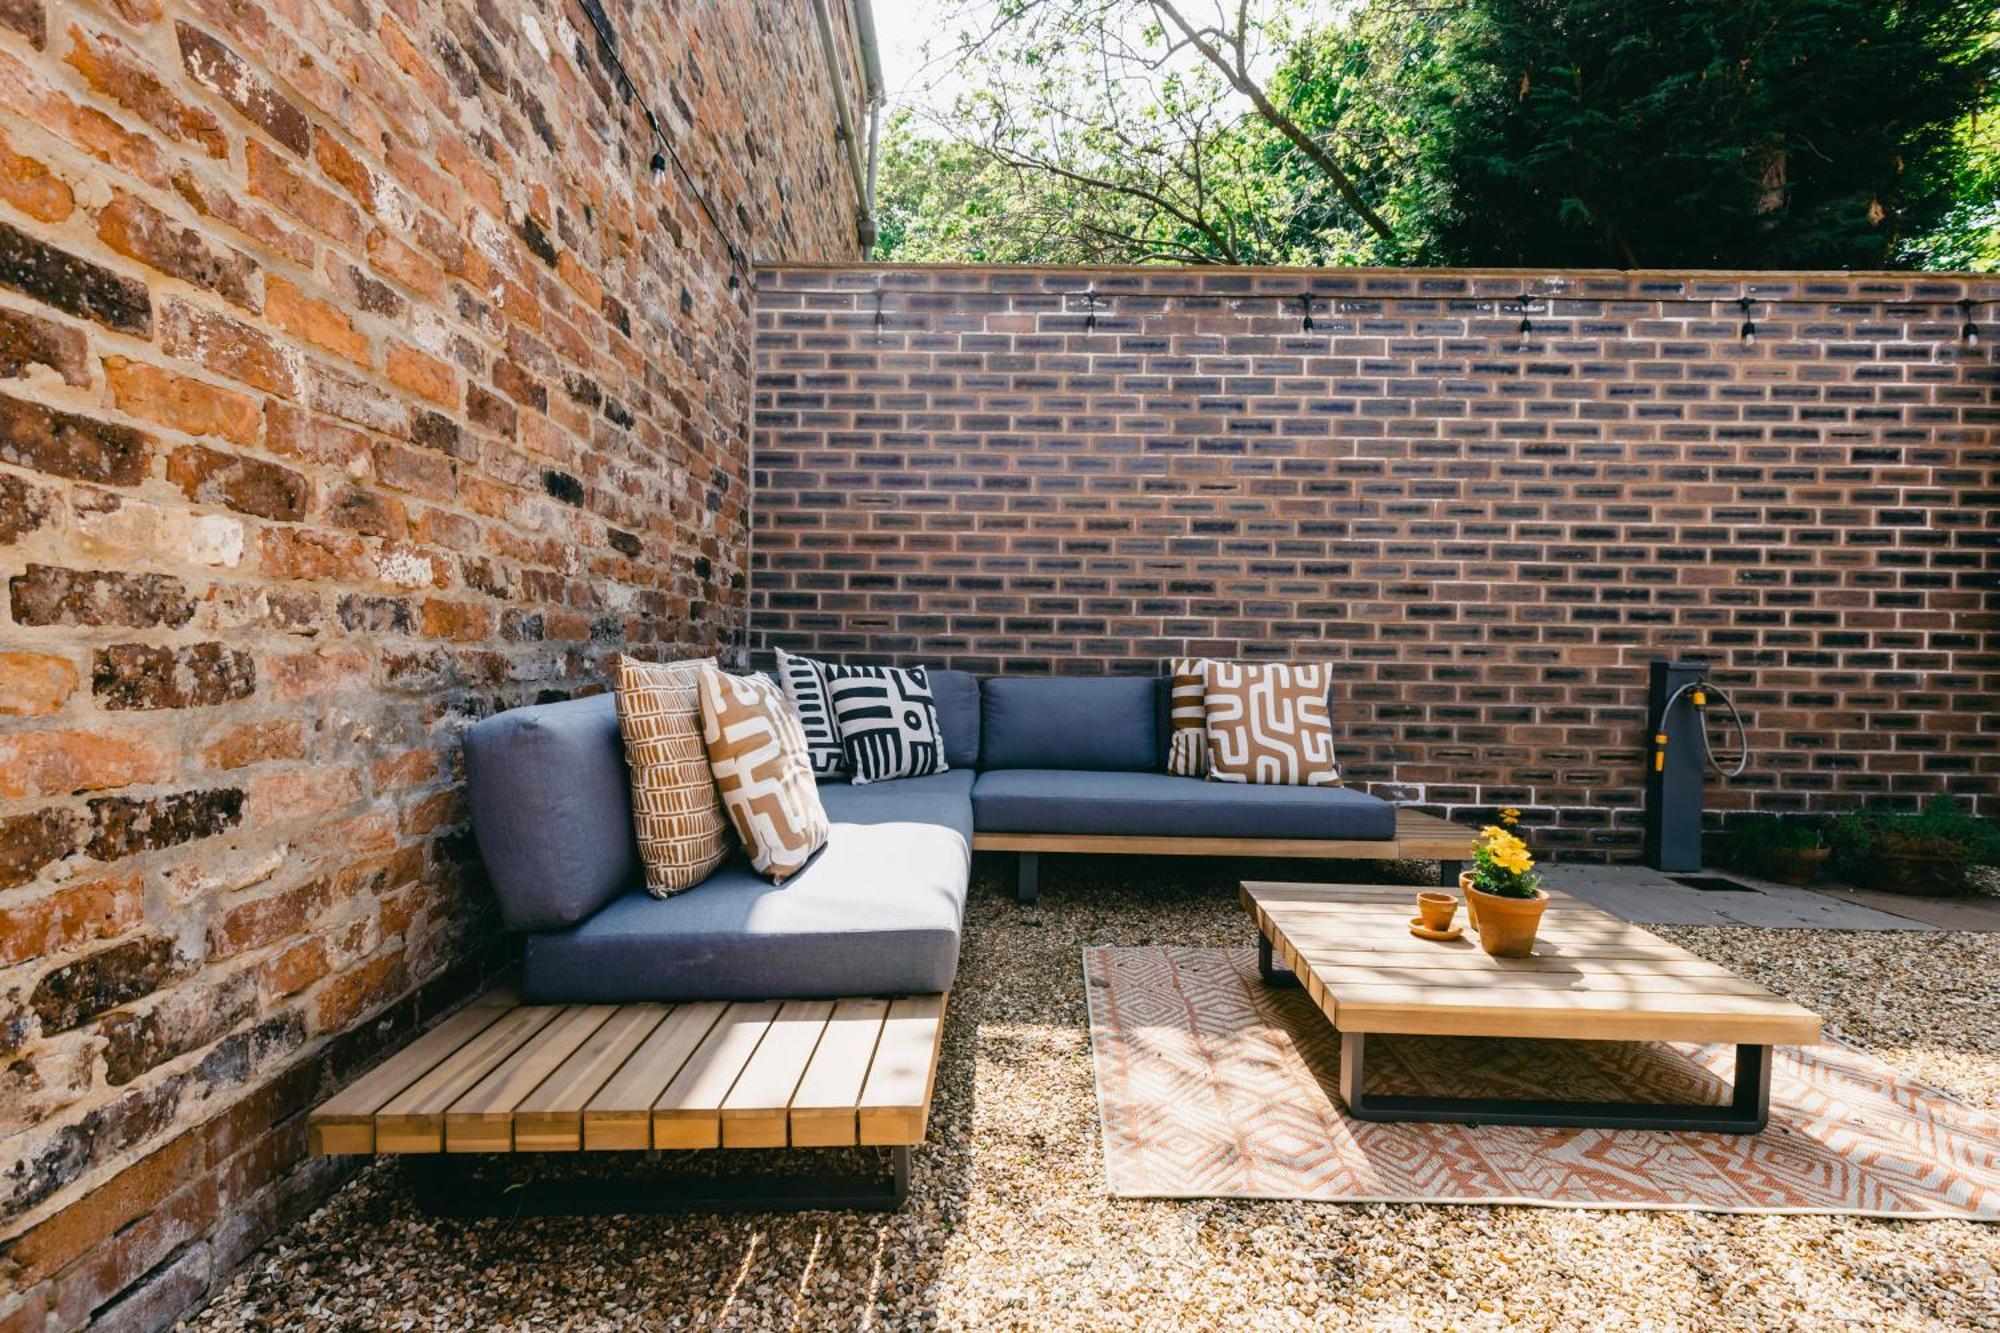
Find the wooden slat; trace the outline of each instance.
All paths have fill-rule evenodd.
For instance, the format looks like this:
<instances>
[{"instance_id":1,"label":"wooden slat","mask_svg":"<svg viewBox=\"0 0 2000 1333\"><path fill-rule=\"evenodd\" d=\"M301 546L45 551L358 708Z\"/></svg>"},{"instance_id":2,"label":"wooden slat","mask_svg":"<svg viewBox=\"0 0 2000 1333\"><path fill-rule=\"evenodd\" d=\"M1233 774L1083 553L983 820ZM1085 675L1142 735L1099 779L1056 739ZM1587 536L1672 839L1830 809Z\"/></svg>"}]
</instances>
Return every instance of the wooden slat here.
<instances>
[{"instance_id":1,"label":"wooden slat","mask_svg":"<svg viewBox=\"0 0 2000 1333\"><path fill-rule=\"evenodd\" d=\"M638 1150L652 1147L651 1113L653 1104L686 1064L729 1006L724 1002L714 1001L677 1005L585 1106L583 1121L585 1150Z\"/></svg>"},{"instance_id":2,"label":"wooden slat","mask_svg":"<svg viewBox=\"0 0 2000 1333\"><path fill-rule=\"evenodd\" d=\"M794 1147L852 1146L858 1143L858 1104L890 1006L882 999L846 999L837 1003L811 1062L793 1097L789 1117L789 1136Z\"/></svg>"},{"instance_id":3,"label":"wooden slat","mask_svg":"<svg viewBox=\"0 0 2000 1333\"><path fill-rule=\"evenodd\" d=\"M501 1017L502 1010L477 1002L451 1015L311 1112L308 1121L310 1151L319 1155L375 1152L374 1112Z\"/></svg>"},{"instance_id":4,"label":"wooden slat","mask_svg":"<svg viewBox=\"0 0 2000 1333\"><path fill-rule=\"evenodd\" d=\"M818 1046L834 1008L832 1001L785 1001L721 1105L721 1146L728 1148L775 1148L787 1146L789 1114L792 1098Z\"/></svg>"},{"instance_id":5,"label":"wooden slat","mask_svg":"<svg viewBox=\"0 0 2000 1333\"><path fill-rule=\"evenodd\" d=\"M377 1152L439 1152L443 1146L443 1116L449 1106L562 1011L560 1006L532 1006L499 1011L498 1019L381 1107L375 1117Z\"/></svg>"},{"instance_id":6,"label":"wooden slat","mask_svg":"<svg viewBox=\"0 0 2000 1333\"><path fill-rule=\"evenodd\" d=\"M617 1007L607 1020L536 1089L516 1106L513 1117L515 1151L577 1151L583 1148L583 1109L671 1011L669 1005L637 1003ZM646 1132L642 1115L641 1132Z\"/></svg>"},{"instance_id":7,"label":"wooden slat","mask_svg":"<svg viewBox=\"0 0 2000 1333\"><path fill-rule=\"evenodd\" d=\"M975 850L1141 855L1255 856L1285 858L1388 860L1470 860L1475 836L1472 831L1418 811L1399 809L1394 839L1311 839L1044 834L996 832L975 833Z\"/></svg>"},{"instance_id":8,"label":"wooden slat","mask_svg":"<svg viewBox=\"0 0 2000 1333\"><path fill-rule=\"evenodd\" d=\"M513 1113L517 1104L535 1090L616 1011L613 1005L571 1007L553 1020L448 1107L445 1116L445 1148L447 1152L510 1152L514 1150Z\"/></svg>"},{"instance_id":9,"label":"wooden slat","mask_svg":"<svg viewBox=\"0 0 2000 1333\"><path fill-rule=\"evenodd\" d=\"M858 1134L862 1145L894 1146L921 1143L925 1134L943 1026L944 995L904 997L892 1001L858 1106Z\"/></svg>"},{"instance_id":10,"label":"wooden slat","mask_svg":"<svg viewBox=\"0 0 2000 1333\"><path fill-rule=\"evenodd\" d=\"M776 1016L780 1006L773 1002L740 1002L731 1004L652 1107L652 1145L657 1148L691 1149L720 1147L720 1107Z\"/></svg>"}]
</instances>

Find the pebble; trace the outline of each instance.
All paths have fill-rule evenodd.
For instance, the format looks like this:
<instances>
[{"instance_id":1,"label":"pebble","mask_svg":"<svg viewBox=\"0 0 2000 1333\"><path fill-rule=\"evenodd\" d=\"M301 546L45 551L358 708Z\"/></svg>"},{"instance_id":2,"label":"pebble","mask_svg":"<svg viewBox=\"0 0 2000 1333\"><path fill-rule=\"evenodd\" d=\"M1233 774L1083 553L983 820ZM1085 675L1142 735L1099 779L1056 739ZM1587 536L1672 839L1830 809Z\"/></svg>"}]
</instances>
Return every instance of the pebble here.
<instances>
[{"instance_id":1,"label":"pebble","mask_svg":"<svg viewBox=\"0 0 2000 1333\"><path fill-rule=\"evenodd\" d=\"M255 1256L184 1325L191 1330L1030 1329L1789 1329L2000 1330L2000 1227L1962 1222L1585 1210L1116 1199L1106 1195L1079 954L1092 944L1246 945L1254 940L1234 891L1237 878L1306 878L1303 865L1045 857L1042 903L1017 907L1003 858L978 861L928 1143L916 1156L911 1201L900 1214L451 1222L416 1213L393 1161L376 1164ZM2000 935L1660 927L1659 932L1822 1013L1829 1033L1960 1099L2000 1111Z\"/></svg>"}]
</instances>

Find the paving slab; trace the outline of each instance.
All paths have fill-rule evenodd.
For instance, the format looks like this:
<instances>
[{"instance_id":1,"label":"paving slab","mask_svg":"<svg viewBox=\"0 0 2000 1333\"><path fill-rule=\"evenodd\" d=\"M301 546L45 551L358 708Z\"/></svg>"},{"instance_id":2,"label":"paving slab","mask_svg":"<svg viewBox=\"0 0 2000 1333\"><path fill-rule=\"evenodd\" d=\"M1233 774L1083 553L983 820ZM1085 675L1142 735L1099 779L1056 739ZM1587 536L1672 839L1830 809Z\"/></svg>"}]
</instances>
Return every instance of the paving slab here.
<instances>
[{"instance_id":1,"label":"paving slab","mask_svg":"<svg viewBox=\"0 0 2000 1333\"><path fill-rule=\"evenodd\" d=\"M1684 885L1665 873L1645 866L1576 864L1544 867L1545 883L1634 923L1706 926L1740 926L1858 931L1935 931L1947 927L1849 898L1781 885L1732 872L1708 871L1702 873L1746 885L1746 891L1708 891Z\"/></svg>"}]
</instances>

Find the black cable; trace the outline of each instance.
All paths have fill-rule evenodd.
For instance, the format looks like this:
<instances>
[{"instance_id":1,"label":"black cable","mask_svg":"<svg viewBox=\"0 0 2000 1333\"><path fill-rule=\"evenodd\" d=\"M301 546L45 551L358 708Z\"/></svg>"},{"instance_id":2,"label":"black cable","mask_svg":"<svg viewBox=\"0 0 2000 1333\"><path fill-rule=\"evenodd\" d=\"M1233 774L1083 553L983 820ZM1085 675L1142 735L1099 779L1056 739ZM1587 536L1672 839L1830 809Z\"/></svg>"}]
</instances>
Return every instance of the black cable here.
<instances>
[{"instance_id":1,"label":"black cable","mask_svg":"<svg viewBox=\"0 0 2000 1333\"><path fill-rule=\"evenodd\" d=\"M637 101L652 135L697 201L715 234L725 247L733 265L746 274L750 268L749 260L721 224L704 191L685 166L672 142L661 129L656 115L637 89L617 52L617 38L598 0L577 0L596 34L603 52L615 71L622 95L627 100ZM656 150L653 161L658 164L660 153Z\"/></svg>"}]
</instances>

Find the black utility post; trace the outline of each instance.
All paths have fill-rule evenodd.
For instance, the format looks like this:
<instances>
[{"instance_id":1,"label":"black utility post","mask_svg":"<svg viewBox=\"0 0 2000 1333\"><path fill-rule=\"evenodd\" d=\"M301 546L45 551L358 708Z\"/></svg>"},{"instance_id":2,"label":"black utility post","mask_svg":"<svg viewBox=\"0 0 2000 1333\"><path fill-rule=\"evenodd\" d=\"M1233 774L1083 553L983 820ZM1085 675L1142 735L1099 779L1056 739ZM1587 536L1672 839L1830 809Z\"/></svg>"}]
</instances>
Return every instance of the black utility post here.
<instances>
[{"instance_id":1,"label":"black utility post","mask_svg":"<svg viewBox=\"0 0 2000 1333\"><path fill-rule=\"evenodd\" d=\"M1706 677L1707 663L1657 660L1651 663L1649 681L1644 857L1648 866L1674 873L1702 870L1702 799L1704 772L1704 744L1701 715L1689 693L1681 693L1668 711L1668 701L1688 685Z\"/></svg>"}]
</instances>

